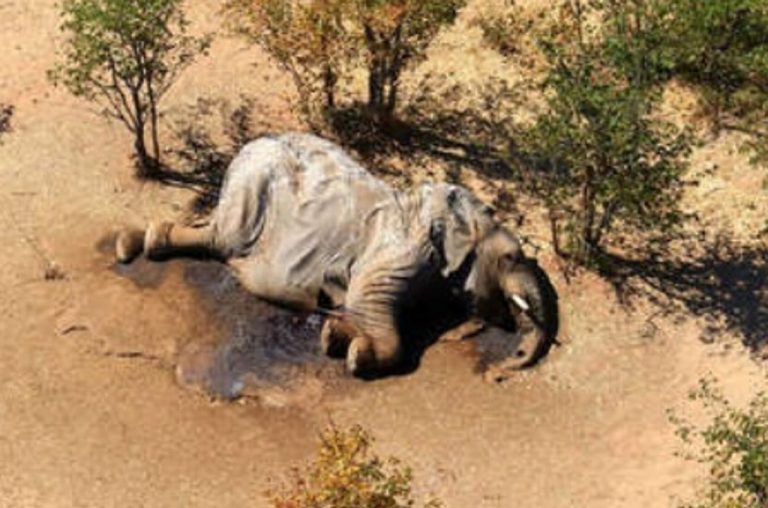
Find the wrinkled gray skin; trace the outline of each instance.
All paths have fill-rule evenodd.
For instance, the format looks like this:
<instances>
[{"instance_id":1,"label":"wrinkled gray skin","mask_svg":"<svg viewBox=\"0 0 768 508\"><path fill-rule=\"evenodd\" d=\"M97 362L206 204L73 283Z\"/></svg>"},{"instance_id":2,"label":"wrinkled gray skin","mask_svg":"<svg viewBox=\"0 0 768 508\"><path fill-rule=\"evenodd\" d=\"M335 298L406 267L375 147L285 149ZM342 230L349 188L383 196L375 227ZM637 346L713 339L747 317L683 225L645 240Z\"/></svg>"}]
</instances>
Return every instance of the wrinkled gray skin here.
<instances>
[{"instance_id":1,"label":"wrinkled gray skin","mask_svg":"<svg viewBox=\"0 0 768 508\"><path fill-rule=\"evenodd\" d=\"M517 238L494 220L491 210L463 187L445 184L425 184L408 193L400 193L374 177L331 142L307 134L288 134L275 137L264 137L249 143L231 163L221 190L219 203L208 225L196 229L163 222L152 223L144 230L124 230L117 236L117 260L127 263L142 253L155 259L200 253L227 263L245 288L261 298L285 306L329 314L320 339L325 350L346 348L348 370L357 375L383 373L397 365L403 349L397 323L402 308L417 302L437 281L448 282L465 297L475 322L533 324L533 332L527 335L511 367L522 367L534 363L554 339L544 307L547 301L531 260L525 258Z\"/></svg>"}]
</instances>

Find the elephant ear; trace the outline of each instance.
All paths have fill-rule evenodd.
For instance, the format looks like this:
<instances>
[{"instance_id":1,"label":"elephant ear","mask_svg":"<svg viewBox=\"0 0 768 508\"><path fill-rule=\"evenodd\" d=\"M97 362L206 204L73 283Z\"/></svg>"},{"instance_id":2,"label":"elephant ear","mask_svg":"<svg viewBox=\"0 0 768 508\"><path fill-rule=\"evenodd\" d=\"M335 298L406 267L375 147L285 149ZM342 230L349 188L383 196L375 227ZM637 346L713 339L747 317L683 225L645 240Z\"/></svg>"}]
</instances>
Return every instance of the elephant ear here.
<instances>
[{"instance_id":1,"label":"elephant ear","mask_svg":"<svg viewBox=\"0 0 768 508\"><path fill-rule=\"evenodd\" d=\"M445 265L442 272L446 277L459 269L467 258L477 247L481 239L485 237L494 225L492 209L475 197L466 189L451 185L444 185L436 189L432 196L432 215L431 236L435 245L443 255Z\"/></svg>"}]
</instances>

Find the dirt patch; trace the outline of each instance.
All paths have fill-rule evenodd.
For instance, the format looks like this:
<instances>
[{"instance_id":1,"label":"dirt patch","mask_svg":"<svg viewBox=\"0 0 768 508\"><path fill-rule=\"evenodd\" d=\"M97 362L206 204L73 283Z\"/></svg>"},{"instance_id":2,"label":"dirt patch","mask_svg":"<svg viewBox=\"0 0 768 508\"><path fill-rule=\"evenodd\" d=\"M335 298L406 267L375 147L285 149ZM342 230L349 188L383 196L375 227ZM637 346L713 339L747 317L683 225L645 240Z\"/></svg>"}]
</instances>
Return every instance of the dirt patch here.
<instances>
[{"instance_id":1,"label":"dirt patch","mask_svg":"<svg viewBox=\"0 0 768 508\"><path fill-rule=\"evenodd\" d=\"M142 292L157 290L162 286L164 294L171 291L177 294L173 299L191 299L199 322L194 333L175 336L173 364L177 381L185 387L203 391L214 397L231 400L243 397L274 406L297 404L317 404L330 389L339 394L342 385L356 384L344 372L343 363L326 358L319 349L319 336L323 318L316 314L299 314L261 301L243 289L225 266L218 263L192 260L182 260L160 263L140 259L129 265L116 264L113 272L129 281Z\"/></svg>"},{"instance_id":2,"label":"dirt patch","mask_svg":"<svg viewBox=\"0 0 768 508\"><path fill-rule=\"evenodd\" d=\"M735 274L723 268L722 257L652 276L665 287L701 306L684 305L671 316L641 297L630 311L618 304L612 286L587 273L565 281L552 262L545 267L560 295L563 344L536 368L515 374L507 383L492 386L476 372L472 343L437 343L427 349L418 367L408 375L365 383L346 376L341 362L318 358L316 324L310 316L278 315L281 328L297 337L284 343L231 312L261 305L239 293L221 266L181 262L114 267L109 239L99 242L103 233L126 224L178 219L193 193L135 180L130 159L131 136L46 81L60 38L55 1L0 1L3 68L13 70L0 76L0 101L16 105L12 129L0 145L0 282L0 506L29 506L267 506L261 496L269 479L308 459L315 447L317 431L332 417L341 424L358 423L371 430L382 455L395 454L415 469L417 489L435 492L450 508L511 506L617 508L669 507L674 496L688 496L700 469L673 456L677 443L665 409L684 405L686 391L708 372L720 378L737 403L765 385L765 376L741 346L747 331L765 331L764 313L753 297L762 273L751 268ZM236 40L220 37L206 58L192 66L167 96L168 115L206 98L223 97L235 104L242 93L255 98L259 120L279 132L300 125L292 113L291 81L263 53ZM766 216L759 172L751 170L730 136L697 151L694 164L701 171L715 161L719 168L690 197L710 228L733 228L746 238ZM475 79L503 71L496 57L479 46L480 36L464 24L441 35L426 64L454 79ZM548 254L545 221L517 195L512 197L528 215L520 231L541 246L540 259ZM189 3L190 16L207 30L220 30L217 4ZM230 402L178 386L176 370L185 360L182 383L200 389L211 385L225 396L244 382L239 402ZM61 266L67 278L46 282L40 258L25 238L34 239L48 258ZM705 345L699 339L707 326L706 315L732 316ZM474 12L496 5L495 0L472 0ZM756 250L734 258L751 260L763 252ZM275 315L265 309L255 325ZM755 206L743 209L746 194Z\"/></svg>"}]
</instances>

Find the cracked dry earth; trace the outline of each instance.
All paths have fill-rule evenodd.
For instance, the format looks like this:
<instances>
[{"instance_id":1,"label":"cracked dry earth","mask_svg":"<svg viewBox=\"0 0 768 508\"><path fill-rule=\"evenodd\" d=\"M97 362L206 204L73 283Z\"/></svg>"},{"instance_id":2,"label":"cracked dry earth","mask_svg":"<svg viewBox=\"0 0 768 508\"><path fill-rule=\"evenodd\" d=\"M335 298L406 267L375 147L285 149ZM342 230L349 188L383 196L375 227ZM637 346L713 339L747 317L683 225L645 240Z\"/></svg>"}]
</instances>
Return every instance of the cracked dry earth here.
<instances>
[{"instance_id":1,"label":"cracked dry earth","mask_svg":"<svg viewBox=\"0 0 768 508\"><path fill-rule=\"evenodd\" d=\"M579 276L566 285L545 253L541 258L561 296L562 342L539 367L519 374L500 386L487 384L475 370L477 360L470 343L440 343L428 349L418 369L410 375L368 383L347 378L339 363L320 358L315 343L318 319L293 315L247 299L220 267L195 261L115 267L107 238L120 225L154 217L176 218L191 197L188 192L133 180L128 156L129 140L120 129L45 81L59 37L53 0L0 2L0 100L16 105L13 128L0 147L0 481L0 507L150 506L262 506L267 480L308 459L314 451L317 433L331 417L341 423L361 423L376 436L378 452L396 455L414 468L419 492L433 492L450 507L664 507L691 493L700 469L673 456L677 443L665 414L669 407L684 407L685 392L709 371L721 378L728 393L741 400L765 383L762 372L740 345L739 333L726 333L712 345L698 340L706 323L685 313L662 318L650 303L640 301L630 313L619 305L607 284L592 276ZM291 127L289 82L262 54L231 39L218 39L209 56L191 68L169 98L171 109L194 103L199 96L235 98L241 93L255 94L256 107L274 130ZM190 13L199 25L214 19L215 7L194 3ZM236 403L213 399L203 385L222 395L245 394Z\"/></svg>"}]
</instances>

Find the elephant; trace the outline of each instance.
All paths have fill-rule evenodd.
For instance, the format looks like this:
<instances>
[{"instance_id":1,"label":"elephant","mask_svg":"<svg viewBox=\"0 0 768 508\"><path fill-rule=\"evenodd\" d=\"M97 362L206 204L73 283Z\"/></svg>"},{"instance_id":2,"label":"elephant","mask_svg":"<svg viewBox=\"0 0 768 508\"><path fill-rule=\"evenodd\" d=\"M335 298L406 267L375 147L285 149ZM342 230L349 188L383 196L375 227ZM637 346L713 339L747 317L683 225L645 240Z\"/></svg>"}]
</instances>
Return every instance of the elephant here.
<instances>
[{"instance_id":1,"label":"elephant","mask_svg":"<svg viewBox=\"0 0 768 508\"><path fill-rule=\"evenodd\" d=\"M180 256L195 256L225 263L245 289L261 299L288 308L326 314L319 342L326 353L342 351L349 373L361 377L385 375L398 367L403 355L402 313L415 304L436 305L435 287L456 297L466 311L467 321L455 331L462 336L492 325L509 331L528 330L509 366L516 369L531 366L546 354L555 339L557 325L556 294L534 259L525 256L519 238L494 217L494 211L462 186L444 183L429 183L401 192L372 175L335 143L310 134L290 133L261 137L245 145L229 165L220 190L218 203L206 223L193 228L166 221L150 221L146 228L125 228L116 235L116 261L128 264L141 255L155 261Z\"/></svg>"}]
</instances>

